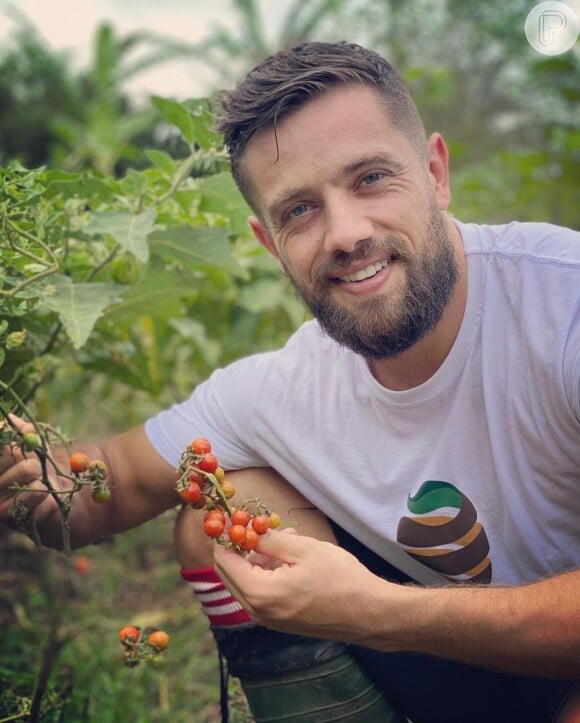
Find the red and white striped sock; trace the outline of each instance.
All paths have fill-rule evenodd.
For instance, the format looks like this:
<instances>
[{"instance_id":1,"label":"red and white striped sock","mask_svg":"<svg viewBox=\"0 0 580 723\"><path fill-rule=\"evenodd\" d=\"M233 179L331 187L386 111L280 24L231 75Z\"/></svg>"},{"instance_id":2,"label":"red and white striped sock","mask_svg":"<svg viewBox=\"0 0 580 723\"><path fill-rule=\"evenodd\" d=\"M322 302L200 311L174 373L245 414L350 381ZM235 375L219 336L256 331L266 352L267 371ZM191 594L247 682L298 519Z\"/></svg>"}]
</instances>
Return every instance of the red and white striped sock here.
<instances>
[{"instance_id":1,"label":"red and white striped sock","mask_svg":"<svg viewBox=\"0 0 580 723\"><path fill-rule=\"evenodd\" d=\"M202 609L208 618L212 627L246 627L254 624L242 606L228 591L212 566L207 568L181 569L181 577L188 582L193 592L202 605Z\"/></svg>"}]
</instances>

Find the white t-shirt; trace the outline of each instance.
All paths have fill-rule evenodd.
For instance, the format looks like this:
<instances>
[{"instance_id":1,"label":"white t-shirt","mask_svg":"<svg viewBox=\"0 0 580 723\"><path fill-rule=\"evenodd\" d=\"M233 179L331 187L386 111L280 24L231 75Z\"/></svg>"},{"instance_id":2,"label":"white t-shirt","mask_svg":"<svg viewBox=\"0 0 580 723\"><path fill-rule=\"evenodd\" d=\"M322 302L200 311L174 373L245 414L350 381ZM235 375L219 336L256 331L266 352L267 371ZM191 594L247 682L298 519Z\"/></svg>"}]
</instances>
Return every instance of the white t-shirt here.
<instances>
[{"instance_id":1,"label":"white t-shirt","mask_svg":"<svg viewBox=\"0 0 580 723\"><path fill-rule=\"evenodd\" d=\"M398 553L400 567L419 580L417 559L439 572L422 580L450 579L500 583L528 581L580 566L580 233L546 224L514 223L501 227L457 223L465 245L468 274L468 299L459 334L444 363L427 382L406 391L392 391L381 386L371 374L365 360L327 337L316 322L306 322L281 350L247 357L213 373L186 401L148 420L145 427L152 445L175 467L186 444L200 434L210 439L221 464L226 470L268 465L276 469L321 510L375 552L390 560Z\"/></svg>"}]
</instances>

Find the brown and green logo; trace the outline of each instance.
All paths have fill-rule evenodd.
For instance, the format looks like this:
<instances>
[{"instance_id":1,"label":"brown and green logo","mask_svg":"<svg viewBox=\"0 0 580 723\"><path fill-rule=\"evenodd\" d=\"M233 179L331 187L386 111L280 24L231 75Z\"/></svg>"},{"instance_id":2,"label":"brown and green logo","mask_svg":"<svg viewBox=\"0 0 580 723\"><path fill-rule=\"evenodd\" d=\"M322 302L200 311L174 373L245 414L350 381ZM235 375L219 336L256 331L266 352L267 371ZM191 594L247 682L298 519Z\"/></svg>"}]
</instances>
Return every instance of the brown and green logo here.
<instances>
[{"instance_id":1,"label":"brown and green logo","mask_svg":"<svg viewBox=\"0 0 580 723\"><path fill-rule=\"evenodd\" d=\"M408 496L407 505L410 515L402 517L398 525L397 540L411 556L427 566L439 572L455 582L466 582L489 583L492 578L492 564L488 556L489 550L489 542L483 525L477 521L477 513L471 501L453 485L443 481L425 481L414 496Z\"/></svg>"}]
</instances>

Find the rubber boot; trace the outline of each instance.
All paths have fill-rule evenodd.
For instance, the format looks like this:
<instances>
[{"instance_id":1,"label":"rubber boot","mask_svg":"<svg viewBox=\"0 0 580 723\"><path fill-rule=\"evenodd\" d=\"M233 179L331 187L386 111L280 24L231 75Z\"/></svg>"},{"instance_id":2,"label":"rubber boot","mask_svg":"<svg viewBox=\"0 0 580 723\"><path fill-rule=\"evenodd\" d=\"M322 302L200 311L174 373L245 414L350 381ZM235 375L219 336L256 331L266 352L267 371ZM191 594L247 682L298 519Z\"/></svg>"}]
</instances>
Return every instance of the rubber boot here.
<instances>
[{"instance_id":1,"label":"rubber boot","mask_svg":"<svg viewBox=\"0 0 580 723\"><path fill-rule=\"evenodd\" d=\"M327 723L334 720L343 723L403 723L404 719L397 714L344 644L276 632L260 626L237 630L212 628L221 658L225 659L228 673L239 679L256 723ZM228 721L222 700L222 721Z\"/></svg>"}]
</instances>

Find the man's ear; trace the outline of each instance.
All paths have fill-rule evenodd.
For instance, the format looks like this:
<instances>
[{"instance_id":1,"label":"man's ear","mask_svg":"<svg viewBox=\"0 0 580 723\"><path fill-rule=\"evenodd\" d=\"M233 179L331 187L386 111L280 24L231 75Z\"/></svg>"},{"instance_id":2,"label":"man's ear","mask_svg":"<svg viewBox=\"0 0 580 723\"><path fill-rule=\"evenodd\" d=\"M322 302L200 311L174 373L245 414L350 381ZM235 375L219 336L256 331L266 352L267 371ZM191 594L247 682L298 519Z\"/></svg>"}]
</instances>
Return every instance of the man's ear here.
<instances>
[{"instance_id":1,"label":"man's ear","mask_svg":"<svg viewBox=\"0 0 580 723\"><path fill-rule=\"evenodd\" d=\"M255 215L248 218L248 224L258 242L273 256L282 270L284 272L279 256L278 252L273 240L267 231Z\"/></svg>"},{"instance_id":2,"label":"man's ear","mask_svg":"<svg viewBox=\"0 0 580 723\"><path fill-rule=\"evenodd\" d=\"M432 181L434 191L438 204L439 210L446 210L449 206L451 200L449 172L449 163L447 147L441 135L437 133L433 133L428 139L427 148L427 159L429 175Z\"/></svg>"}]
</instances>

